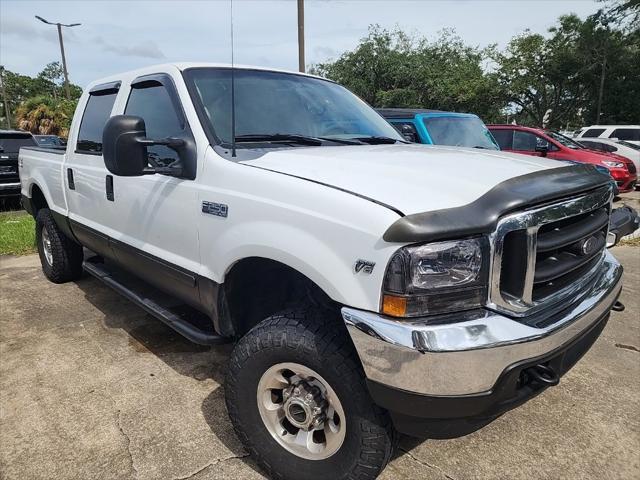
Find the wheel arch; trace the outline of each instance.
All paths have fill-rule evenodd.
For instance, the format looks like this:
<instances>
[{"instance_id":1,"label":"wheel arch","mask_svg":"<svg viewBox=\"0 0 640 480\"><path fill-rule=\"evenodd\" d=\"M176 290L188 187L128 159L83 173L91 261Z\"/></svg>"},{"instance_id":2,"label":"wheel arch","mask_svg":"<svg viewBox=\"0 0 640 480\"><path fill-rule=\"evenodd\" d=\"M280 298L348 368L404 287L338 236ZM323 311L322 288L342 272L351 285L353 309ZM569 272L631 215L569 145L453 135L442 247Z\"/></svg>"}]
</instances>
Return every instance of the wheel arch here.
<instances>
[{"instance_id":1,"label":"wheel arch","mask_svg":"<svg viewBox=\"0 0 640 480\"><path fill-rule=\"evenodd\" d=\"M259 322L285 308L304 304L308 304L333 312L339 311L340 305L336 302L315 282L302 272L280 261L260 256L251 256L237 260L227 269L219 294L219 328L224 335L242 336Z\"/></svg>"},{"instance_id":2,"label":"wheel arch","mask_svg":"<svg viewBox=\"0 0 640 480\"><path fill-rule=\"evenodd\" d=\"M34 182L30 185L29 190L29 200L31 204L32 212L32 216L36 217L39 210L43 208L49 208L49 203L44 192L37 183Z\"/></svg>"}]
</instances>

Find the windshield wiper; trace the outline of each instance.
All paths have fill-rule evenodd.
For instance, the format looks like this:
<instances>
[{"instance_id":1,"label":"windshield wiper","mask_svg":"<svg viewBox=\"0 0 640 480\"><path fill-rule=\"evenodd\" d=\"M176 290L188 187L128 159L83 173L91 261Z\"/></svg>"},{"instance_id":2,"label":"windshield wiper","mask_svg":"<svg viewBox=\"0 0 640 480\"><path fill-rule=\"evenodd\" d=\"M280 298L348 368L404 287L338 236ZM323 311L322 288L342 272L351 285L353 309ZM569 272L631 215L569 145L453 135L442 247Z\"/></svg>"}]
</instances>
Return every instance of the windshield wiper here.
<instances>
[{"instance_id":1,"label":"windshield wiper","mask_svg":"<svg viewBox=\"0 0 640 480\"><path fill-rule=\"evenodd\" d=\"M361 137L353 137L353 139L361 141L370 144L393 144L397 142L406 143L410 142L402 142L401 140L389 137L379 136L363 136Z\"/></svg>"},{"instance_id":2,"label":"windshield wiper","mask_svg":"<svg viewBox=\"0 0 640 480\"><path fill-rule=\"evenodd\" d=\"M308 136L293 134L281 134L249 134L236 136L236 142L240 143L259 142L281 142L296 143L305 145L316 146L322 145L323 141L319 138Z\"/></svg>"},{"instance_id":3,"label":"windshield wiper","mask_svg":"<svg viewBox=\"0 0 640 480\"><path fill-rule=\"evenodd\" d=\"M354 138L347 138L349 139L344 138L324 137L317 137L318 139L334 142L343 144L348 145L361 145L364 143L363 140L358 139Z\"/></svg>"}]
</instances>

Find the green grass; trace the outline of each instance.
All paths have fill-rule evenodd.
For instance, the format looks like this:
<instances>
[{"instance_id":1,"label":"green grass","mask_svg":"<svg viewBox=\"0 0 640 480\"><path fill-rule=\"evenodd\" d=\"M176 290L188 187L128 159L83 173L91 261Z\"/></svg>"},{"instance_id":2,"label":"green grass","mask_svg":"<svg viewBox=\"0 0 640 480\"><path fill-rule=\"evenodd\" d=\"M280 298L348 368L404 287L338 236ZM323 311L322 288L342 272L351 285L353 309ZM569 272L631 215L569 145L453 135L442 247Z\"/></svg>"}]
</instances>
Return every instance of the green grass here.
<instances>
[{"instance_id":1,"label":"green grass","mask_svg":"<svg viewBox=\"0 0 640 480\"><path fill-rule=\"evenodd\" d=\"M35 241L35 226L33 218L25 212L4 212L0 213L0 255L24 255L36 252Z\"/></svg>"}]
</instances>

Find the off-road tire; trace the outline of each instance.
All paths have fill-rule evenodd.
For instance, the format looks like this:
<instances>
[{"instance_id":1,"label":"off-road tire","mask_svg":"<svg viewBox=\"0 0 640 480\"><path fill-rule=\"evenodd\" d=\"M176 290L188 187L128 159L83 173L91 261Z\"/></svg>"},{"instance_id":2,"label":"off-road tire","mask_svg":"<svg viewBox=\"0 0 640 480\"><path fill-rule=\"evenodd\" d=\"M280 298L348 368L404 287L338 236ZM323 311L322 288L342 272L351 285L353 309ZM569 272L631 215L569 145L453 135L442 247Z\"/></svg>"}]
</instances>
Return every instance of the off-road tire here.
<instances>
[{"instance_id":1,"label":"off-road tire","mask_svg":"<svg viewBox=\"0 0 640 480\"><path fill-rule=\"evenodd\" d=\"M48 279L54 283L63 283L81 278L82 274L83 250L81 245L70 239L61 231L55 222L51 212L48 208L41 208L38 212L36 218L36 242L43 272ZM46 228L51 244L52 263L50 264L46 259L43 245L42 234L44 228Z\"/></svg>"},{"instance_id":2,"label":"off-road tire","mask_svg":"<svg viewBox=\"0 0 640 480\"><path fill-rule=\"evenodd\" d=\"M371 480L377 477L389 461L397 442L397 436L387 412L373 403L366 387L364 373L344 323L333 313L311 306L287 310L266 319L249 331L237 344L232 352L225 388L227 409L237 435L255 460L271 478L278 480ZM287 451L271 436L260 416L257 400L258 383L264 372L274 365L292 361L312 369L324 378L335 391L344 409L346 420L346 436L340 450L324 460L307 460Z\"/></svg>"}]
</instances>

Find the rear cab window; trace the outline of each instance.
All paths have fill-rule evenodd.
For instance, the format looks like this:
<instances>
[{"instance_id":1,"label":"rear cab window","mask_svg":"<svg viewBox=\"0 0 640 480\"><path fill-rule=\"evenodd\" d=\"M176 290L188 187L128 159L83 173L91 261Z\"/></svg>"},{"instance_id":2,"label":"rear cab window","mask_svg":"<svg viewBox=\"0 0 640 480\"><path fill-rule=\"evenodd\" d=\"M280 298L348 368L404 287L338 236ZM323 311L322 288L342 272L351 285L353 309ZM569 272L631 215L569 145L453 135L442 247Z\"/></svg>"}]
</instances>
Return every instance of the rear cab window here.
<instances>
[{"instance_id":1,"label":"rear cab window","mask_svg":"<svg viewBox=\"0 0 640 480\"><path fill-rule=\"evenodd\" d=\"M86 154L101 155L102 151L102 137L104 127L111 114L118 92L120 85L119 81L113 83L94 87L91 91L82 117L75 149L76 153Z\"/></svg>"}]
</instances>

